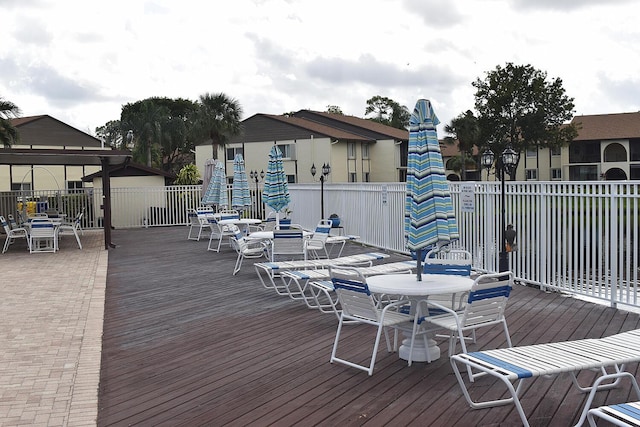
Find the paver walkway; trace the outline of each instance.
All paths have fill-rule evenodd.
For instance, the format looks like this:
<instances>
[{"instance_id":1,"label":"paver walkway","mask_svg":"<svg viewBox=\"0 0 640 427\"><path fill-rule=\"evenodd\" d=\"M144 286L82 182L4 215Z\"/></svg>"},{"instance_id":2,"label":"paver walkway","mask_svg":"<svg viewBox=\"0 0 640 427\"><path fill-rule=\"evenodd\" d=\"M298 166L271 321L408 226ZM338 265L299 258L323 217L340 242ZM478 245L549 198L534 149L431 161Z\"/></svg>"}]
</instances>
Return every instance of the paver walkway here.
<instances>
[{"instance_id":1,"label":"paver walkway","mask_svg":"<svg viewBox=\"0 0 640 427\"><path fill-rule=\"evenodd\" d=\"M104 250L104 234L100 231L85 231L81 238L83 250L78 249L73 235L62 238L59 253L28 254L24 240L15 242L5 254L0 254L0 426L90 426L96 424L105 290L107 270L108 251ZM0 243L4 244L5 235L0 235Z\"/></svg>"}]
</instances>

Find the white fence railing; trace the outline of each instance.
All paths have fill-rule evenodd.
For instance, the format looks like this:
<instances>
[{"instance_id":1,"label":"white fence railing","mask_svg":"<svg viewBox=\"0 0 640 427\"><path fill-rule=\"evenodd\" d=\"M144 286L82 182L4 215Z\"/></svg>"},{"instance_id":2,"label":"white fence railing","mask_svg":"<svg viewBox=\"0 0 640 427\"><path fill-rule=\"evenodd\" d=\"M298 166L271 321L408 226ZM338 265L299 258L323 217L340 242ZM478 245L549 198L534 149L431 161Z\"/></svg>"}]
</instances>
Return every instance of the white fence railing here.
<instances>
[{"instance_id":1,"label":"white fence railing","mask_svg":"<svg viewBox=\"0 0 640 427\"><path fill-rule=\"evenodd\" d=\"M619 303L638 306L638 277L640 273L640 181L564 182L506 182L506 224L513 223L517 233L517 250L509 254L510 267L518 280L547 288L558 289L608 301L614 306ZM334 213L339 216L345 233L360 236L360 241L368 245L405 253L404 222L405 183L346 183L324 185L324 217ZM499 182L450 182L452 196L462 238L455 244L472 252L476 269L483 271L497 271L501 220L501 190ZM112 224L117 228L187 224L186 209L199 206L201 186L172 186L163 188L112 188ZM48 201L49 208L56 204L63 210L76 211L84 207L87 211L85 227L100 227L102 217L100 188L83 194L62 194L58 191L27 194L20 192L0 193L0 213L7 214L13 212L21 201ZM306 228L313 228L321 217L320 188L318 184L290 184L292 220ZM253 205L245 215L264 218L264 206L251 188ZM462 209L461 194L464 187L466 211Z\"/></svg>"}]
</instances>

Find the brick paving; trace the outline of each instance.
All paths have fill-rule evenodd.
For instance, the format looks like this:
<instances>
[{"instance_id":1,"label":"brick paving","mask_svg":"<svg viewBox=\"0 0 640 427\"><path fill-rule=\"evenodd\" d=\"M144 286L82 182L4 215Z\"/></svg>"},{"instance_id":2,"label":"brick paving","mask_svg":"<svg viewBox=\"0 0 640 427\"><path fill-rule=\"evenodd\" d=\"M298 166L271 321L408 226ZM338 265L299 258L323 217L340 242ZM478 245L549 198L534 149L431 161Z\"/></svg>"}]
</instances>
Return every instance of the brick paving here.
<instances>
[{"instance_id":1,"label":"brick paving","mask_svg":"<svg viewBox=\"0 0 640 427\"><path fill-rule=\"evenodd\" d=\"M78 249L73 236L63 236L58 253L29 254L24 240L17 240L5 254L0 255L0 426L90 426L96 424L105 290L107 271L108 251L104 250L104 233L92 230L81 236L83 250ZM4 244L5 235L1 234L0 244Z\"/></svg>"}]
</instances>

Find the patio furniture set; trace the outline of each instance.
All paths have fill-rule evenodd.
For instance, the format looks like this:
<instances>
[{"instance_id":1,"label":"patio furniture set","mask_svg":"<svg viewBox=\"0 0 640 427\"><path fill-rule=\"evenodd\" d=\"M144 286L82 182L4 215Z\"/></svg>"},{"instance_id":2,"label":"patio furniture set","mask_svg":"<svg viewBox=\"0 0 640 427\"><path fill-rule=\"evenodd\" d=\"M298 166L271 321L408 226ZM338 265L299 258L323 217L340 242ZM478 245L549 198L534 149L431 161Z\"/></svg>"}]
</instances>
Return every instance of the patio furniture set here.
<instances>
[{"instance_id":1,"label":"patio furniture set","mask_svg":"<svg viewBox=\"0 0 640 427\"><path fill-rule=\"evenodd\" d=\"M70 233L74 235L79 249L83 249L79 236L82 232L81 222L85 211L80 211L72 221L66 221L66 215L57 212L49 214L43 213L27 218L20 225L10 213L7 221L4 216L0 216L0 221L4 229L6 235L6 239L3 248L4 254L17 239L25 239L30 253L43 252L51 252L56 253L59 249L59 240L60 236L66 233Z\"/></svg>"},{"instance_id":2,"label":"patio furniture set","mask_svg":"<svg viewBox=\"0 0 640 427\"><path fill-rule=\"evenodd\" d=\"M596 392L618 386L623 378L628 378L640 401L640 389L633 375L625 371L625 364L640 361L640 331L632 331L600 339L513 347L504 314L513 284L513 274L508 272L472 275L470 253L460 250L439 253L429 252L426 257L421 283L414 276L415 261L373 264L387 257L383 254L372 253L333 259L254 263L255 270L263 286L289 298L302 301L310 308L337 315L339 320L330 361L365 371L372 376L380 341L384 333L388 352L396 351L410 365L416 361L430 362L441 356L435 341L436 336L449 338L448 354L455 376L468 403L474 409L514 404L524 426L529 425L520 401L525 379L569 373L580 391L589 393L581 413L579 425L588 420L593 427L598 417L618 425L638 426L640 418L640 402L635 402L590 409ZM353 324L373 325L377 330L370 359L364 363L340 356L343 327ZM511 397L480 402L474 400L466 382L472 383L484 376L495 377L506 387ZM468 352L467 343L476 341L475 330L499 325L503 331L506 348ZM581 386L577 380L577 372L590 369L602 372L590 386ZM398 333L404 334L405 338L399 346ZM394 330L393 344L389 335L389 328Z\"/></svg>"}]
</instances>

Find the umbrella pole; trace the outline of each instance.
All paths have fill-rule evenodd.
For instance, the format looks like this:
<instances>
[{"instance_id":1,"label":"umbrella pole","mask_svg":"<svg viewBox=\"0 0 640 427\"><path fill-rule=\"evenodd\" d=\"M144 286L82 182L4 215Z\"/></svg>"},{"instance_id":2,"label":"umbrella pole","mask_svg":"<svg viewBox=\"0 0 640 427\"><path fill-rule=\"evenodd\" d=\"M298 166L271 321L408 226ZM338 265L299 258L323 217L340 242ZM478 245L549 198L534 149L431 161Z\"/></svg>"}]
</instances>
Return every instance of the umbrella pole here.
<instances>
[{"instance_id":1,"label":"umbrella pole","mask_svg":"<svg viewBox=\"0 0 640 427\"><path fill-rule=\"evenodd\" d=\"M416 250L417 268L417 281L422 281L422 249L418 249Z\"/></svg>"}]
</instances>

